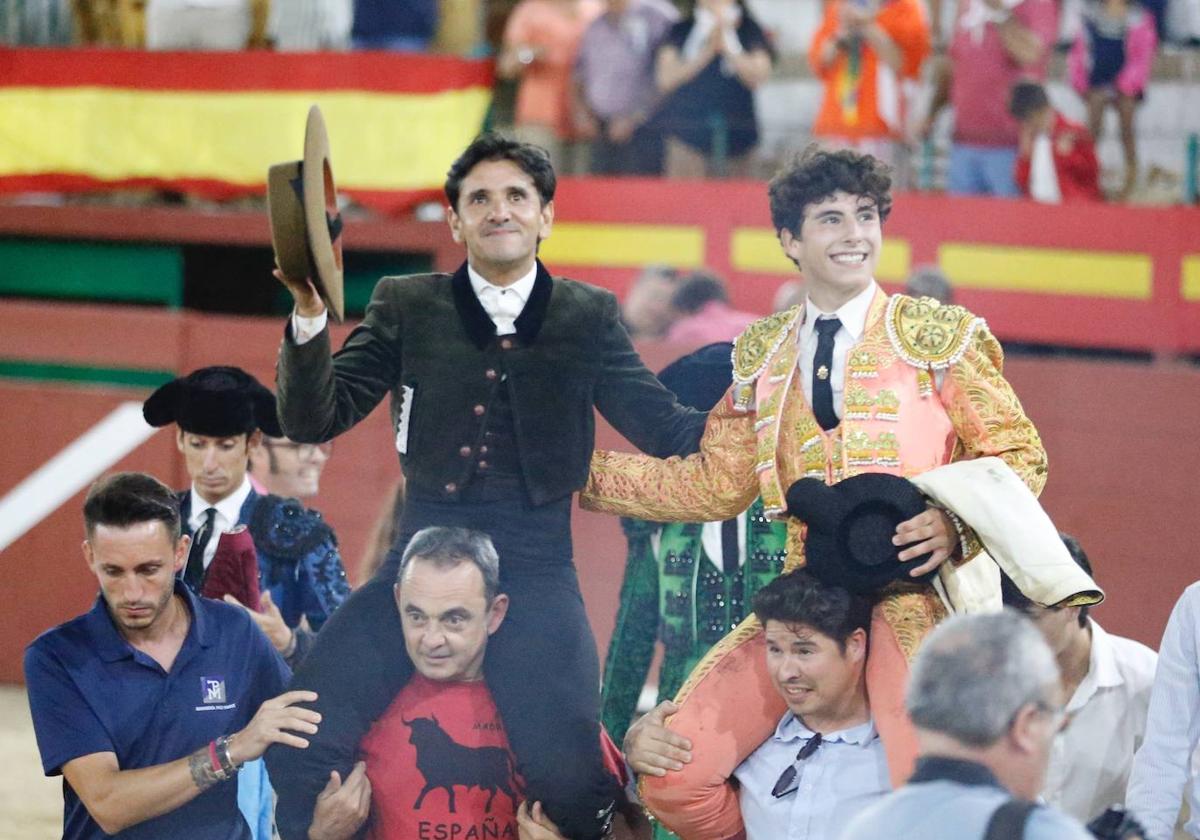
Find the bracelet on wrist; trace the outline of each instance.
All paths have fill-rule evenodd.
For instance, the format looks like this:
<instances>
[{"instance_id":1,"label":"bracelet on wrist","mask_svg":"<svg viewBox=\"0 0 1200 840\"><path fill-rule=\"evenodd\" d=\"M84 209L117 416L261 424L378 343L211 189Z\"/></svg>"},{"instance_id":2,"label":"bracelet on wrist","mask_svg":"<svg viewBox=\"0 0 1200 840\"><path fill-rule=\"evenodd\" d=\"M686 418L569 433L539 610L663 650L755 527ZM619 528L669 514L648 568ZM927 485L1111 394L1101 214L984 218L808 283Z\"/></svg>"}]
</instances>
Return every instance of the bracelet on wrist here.
<instances>
[{"instance_id":1,"label":"bracelet on wrist","mask_svg":"<svg viewBox=\"0 0 1200 840\"><path fill-rule=\"evenodd\" d=\"M228 778L236 774L240 767L232 761L229 750L229 745L233 736L219 736L214 743L215 753L221 768Z\"/></svg>"}]
</instances>

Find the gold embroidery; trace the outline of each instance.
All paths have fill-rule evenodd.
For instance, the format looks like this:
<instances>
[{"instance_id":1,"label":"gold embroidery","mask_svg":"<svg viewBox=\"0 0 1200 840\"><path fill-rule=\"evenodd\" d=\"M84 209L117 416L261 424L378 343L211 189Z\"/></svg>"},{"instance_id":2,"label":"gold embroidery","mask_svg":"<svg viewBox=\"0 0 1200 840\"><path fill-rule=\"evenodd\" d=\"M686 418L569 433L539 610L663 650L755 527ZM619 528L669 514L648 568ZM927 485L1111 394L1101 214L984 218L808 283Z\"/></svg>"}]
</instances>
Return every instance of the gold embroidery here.
<instances>
[{"instance_id":1,"label":"gold embroidery","mask_svg":"<svg viewBox=\"0 0 1200 840\"><path fill-rule=\"evenodd\" d=\"M943 389L943 402L959 439L952 460L994 455L1003 459L1036 495L1040 493L1047 476L1047 459L1039 434L1025 413L1015 393L1002 375L1003 353L991 334L984 325L977 331L968 351L951 370Z\"/></svg>"},{"instance_id":2,"label":"gold embroidery","mask_svg":"<svg viewBox=\"0 0 1200 840\"><path fill-rule=\"evenodd\" d=\"M900 467L899 448L899 443L895 433L889 431L880 433L876 440L876 452L875 465L890 467Z\"/></svg>"},{"instance_id":3,"label":"gold embroidery","mask_svg":"<svg viewBox=\"0 0 1200 840\"><path fill-rule=\"evenodd\" d=\"M917 371L918 383L918 393L923 399L932 396L934 383L931 373L926 368L922 368Z\"/></svg>"},{"instance_id":4,"label":"gold embroidery","mask_svg":"<svg viewBox=\"0 0 1200 840\"><path fill-rule=\"evenodd\" d=\"M870 436L863 430L854 430L844 436L844 444L847 457L847 463L851 466L867 466L872 465L874 452Z\"/></svg>"},{"instance_id":5,"label":"gold embroidery","mask_svg":"<svg viewBox=\"0 0 1200 840\"><path fill-rule=\"evenodd\" d=\"M870 418L872 407L875 401L863 385L854 381L849 381L844 393L844 406L843 421L850 420L865 420Z\"/></svg>"},{"instance_id":6,"label":"gold embroidery","mask_svg":"<svg viewBox=\"0 0 1200 840\"><path fill-rule=\"evenodd\" d=\"M877 420L894 422L899 420L900 399L896 392L892 390L881 390L878 394L875 400L875 413L874 415Z\"/></svg>"},{"instance_id":7,"label":"gold embroidery","mask_svg":"<svg viewBox=\"0 0 1200 840\"><path fill-rule=\"evenodd\" d=\"M735 341L732 359L735 382L744 383L751 382L759 377L799 319L802 312L802 307L795 306L787 310L758 320L749 325Z\"/></svg>"},{"instance_id":8,"label":"gold embroidery","mask_svg":"<svg viewBox=\"0 0 1200 840\"><path fill-rule=\"evenodd\" d=\"M875 378L879 376L877 355L868 350L858 348L851 351L848 357L847 365L849 373L851 379L868 378Z\"/></svg>"},{"instance_id":9,"label":"gold embroidery","mask_svg":"<svg viewBox=\"0 0 1200 840\"><path fill-rule=\"evenodd\" d=\"M903 295L895 295L888 302L886 325L889 339L898 354L908 363L919 368L945 369L956 363L965 352L976 330L985 323L960 306L944 305L931 298L914 299Z\"/></svg>"},{"instance_id":10,"label":"gold embroidery","mask_svg":"<svg viewBox=\"0 0 1200 840\"><path fill-rule=\"evenodd\" d=\"M879 606L887 623L895 635L900 648L907 662L911 662L924 638L947 614L946 609L931 587L921 585L919 589L912 585L901 583L885 592Z\"/></svg>"}]
</instances>

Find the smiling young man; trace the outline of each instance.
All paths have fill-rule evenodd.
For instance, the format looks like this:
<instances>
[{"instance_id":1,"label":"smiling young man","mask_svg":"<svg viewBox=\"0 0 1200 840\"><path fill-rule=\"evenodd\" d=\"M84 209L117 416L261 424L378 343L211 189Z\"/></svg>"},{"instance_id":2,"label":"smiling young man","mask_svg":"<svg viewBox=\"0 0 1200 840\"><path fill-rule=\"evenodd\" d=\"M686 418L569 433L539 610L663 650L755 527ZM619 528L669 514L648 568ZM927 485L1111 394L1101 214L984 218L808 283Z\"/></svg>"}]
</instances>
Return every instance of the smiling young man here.
<instances>
[{"instance_id":1,"label":"smiling young man","mask_svg":"<svg viewBox=\"0 0 1200 840\"><path fill-rule=\"evenodd\" d=\"M772 733L733 773L739 784L738 797L748 840L788 837L800 825L809 840L835 840L847 820L891 789L883 746L874 725L865 687L864 674L871 616L871 601L837 586L822 583L805 571L779 576L755 595L754 611L765 632L765 664L773 689L788 707ZM678 768L671 733L652 718L631 728L625 742L627 757L634 771L671 778L664 770Z\"/></svg>"},{"instance_id":2,"label":"smiling young man","mask_svg":"<svg viewBox=\"0 0 1200 840\"><path fill-rule=\"evenodd\" d=\"M885 293L873 279L882 247L882 226L892 208L889 170L873 157L848 151L809 150L774 177L769 188L772 219L785 255L799 267L808 294L805 303L752 324L734 343L734 386L710 414L699 454L665 461L626 453L600 452L594 456L590 481L580 500L585 508L654 521L707 521L735 517L760 494L768 517L783 515L785 490L796 480L812 476L831 484L864 471L911 476L962 458L1000 456L1037 493L1045 482L1046 460L1039 436L1001 372L1003 353L983 321L960 307ZM712 727L712 716L744 695L746 675L753 672L763 697L771 698L755 647L762 642L761 627L751 618L715 647L681 691L682 703L670 726L693 741L709 740L699 759L668 780L646 779L643 800L681 836L735 837L742 828L736 793L724 782L778 721L777 706L745 711L727 726ZM911 769L916 746L899 701L910 657L944 610L932 587L914 582L885 590L873 630L867 680L876 708L875 721L888 752L893 781L901 781ZM902 561L933 553L910 574L920 576L948 559L974 556L978 543L945 512L932 508L898 526L894 541ZM785 572L803 566L805 523L790 518Z\"/></svg>"},{"instance_id":3,"label":"smiling young man","mask_svg":"<svg viewBox=\"0 0 1200 840\"><path fill-rule=\"evenodd\" d=\"M360 739L414 674L413 661L402 648L377 643L401 632L390 589L406 543L425 526L465 526L488 534L500 554L502 586L512 599L504 630L489 647L488 683L529 790L567 837L589 839L603 835L617 791L602 762L599 746L599 663L572 562L571 495L585 484L594 442L594 408L637 447L664 457L693 447L703 427L704 415L682 408L642 364L620 322L616 298L607 291L551 275L536 257L539 243L552 233L556 176L543 149L486 134L470 145L451 166L445 186L449 229L466 250L466 260L456 273L382 278L361 322L335 355L331 351L325 308L310 280L280 277L296 301L279 356L278 391L281 421L290 439L307 442L327 441L359 422L390 392L396 450L406 477L406 500L399 538L379 574L344 605L295 675L295 685L316 689L325 723L310 751L275 750L266 758L280 794L277 821L285 838L304 836L314 803L332 771L348 772Z\"/></svg>"},{"instance_id":4,"label":"smiling young man","mask_svg":"<svg viewBox=\"0 0 1200 840\"><path fill-rule=\"evenodd\" d=\"M290 675L281 658L241 609L195 596L177 577L188 556L189 538L181 533L178 503L172 491L147 474L121 473L99 480L84 501L84 557L101 590L91 611L42 634L25 651L25 672L33 721L46 774L64 776L64 839L185 837L200 840L245 840L253 835L237 808L235 773L244 762L258 758L271 742L303 747L320 717L293 704L316 697L308 692L281 693Z\"/></svg>"}]
</instances>

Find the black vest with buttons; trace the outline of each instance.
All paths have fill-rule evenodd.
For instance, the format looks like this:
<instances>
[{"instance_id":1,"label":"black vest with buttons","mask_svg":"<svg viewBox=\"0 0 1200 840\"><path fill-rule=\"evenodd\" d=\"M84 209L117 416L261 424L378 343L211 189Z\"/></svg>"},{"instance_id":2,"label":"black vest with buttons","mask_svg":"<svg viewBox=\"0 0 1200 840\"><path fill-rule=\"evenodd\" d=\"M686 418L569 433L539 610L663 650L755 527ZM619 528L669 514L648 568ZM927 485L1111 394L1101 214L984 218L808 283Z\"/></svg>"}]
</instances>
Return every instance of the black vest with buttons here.
<instances>
[{"instance_id":1,"label":"black vest with buttons","mask_svg":"<svg viewBox=\"0 0 1200 840\"><path fill-rule=\"evenodd\" d=\"M662 457L694 450L704 427L705 415L682 407L643 365L620 322L616 299L610 292L586 284L551 277L539 261L535 285L511 335L496 337L495 326L472 290L465 263L454 275L436 274L383 278L377 285L364 318L330 360L328 329L303 345L284 340L277 370L277 395L280 417L288 437L301 442L329 440L365 418L385 394L391 392L393 430L404 429L405 450L400 456L410 494L454 500L480 475L518 474L530 502L538 506L568 496L586 483L594 440L596 409L638 449ZM411 393L411 404L402 410L405 393Z\"/></svg>"}]
</instances>

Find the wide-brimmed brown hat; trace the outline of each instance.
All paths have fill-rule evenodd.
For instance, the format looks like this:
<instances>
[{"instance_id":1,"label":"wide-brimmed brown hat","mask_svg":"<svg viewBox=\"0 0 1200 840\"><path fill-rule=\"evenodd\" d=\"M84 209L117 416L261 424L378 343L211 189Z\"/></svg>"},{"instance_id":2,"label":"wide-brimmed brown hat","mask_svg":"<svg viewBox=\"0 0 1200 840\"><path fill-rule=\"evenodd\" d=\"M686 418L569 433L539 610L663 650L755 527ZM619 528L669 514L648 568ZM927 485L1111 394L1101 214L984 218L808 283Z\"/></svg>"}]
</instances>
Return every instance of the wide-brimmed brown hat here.
<instances>
[{"instance_id":1,"label":"wide-brimmed brown hat","mask_svg":"<svg viewBox=\"0 0 1200 840\"><path fill-rule=\"evenodd\" d=\"M335 322L342 322L344 315L342 226L330 159L330 149L324 121L319 106L313 105L308 113L303 160L276 164L268 169L268 204L276 262L284 275L290 278L310 277Z\"/></svg>"}]
</instances>

